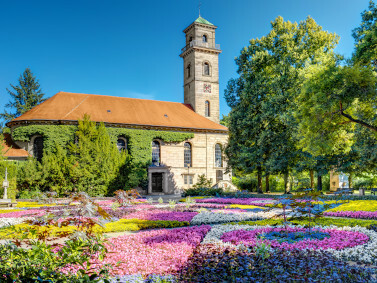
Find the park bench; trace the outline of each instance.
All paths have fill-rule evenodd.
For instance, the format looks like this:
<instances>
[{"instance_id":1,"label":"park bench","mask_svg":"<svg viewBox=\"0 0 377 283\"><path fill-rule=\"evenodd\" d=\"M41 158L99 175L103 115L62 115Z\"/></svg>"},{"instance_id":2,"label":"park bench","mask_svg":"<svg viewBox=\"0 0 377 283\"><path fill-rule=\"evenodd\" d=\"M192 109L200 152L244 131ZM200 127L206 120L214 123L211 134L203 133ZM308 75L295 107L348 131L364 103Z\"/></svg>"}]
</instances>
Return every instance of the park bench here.
<instances>
[{"instance_id":1,"label":"park bench","mask_svg":"<svg viewBox=\"0 0 377 283\"><path fill-rule=\"evenodd\" d=\"M337 195L340 194L348 194L352 195L353 193L353 189L351 188L337 188L337 190L333 193Z\"/></svg>"},{"instance_id":2,"label":"park bench","mask_svg":"<svg viewBox=\"0 0 377 283\"><path fill-rule=\"evenodd\" d=\"M371 188L371 194L375 195L377 191L377 188Z\"/></svg>"}]
</instances>

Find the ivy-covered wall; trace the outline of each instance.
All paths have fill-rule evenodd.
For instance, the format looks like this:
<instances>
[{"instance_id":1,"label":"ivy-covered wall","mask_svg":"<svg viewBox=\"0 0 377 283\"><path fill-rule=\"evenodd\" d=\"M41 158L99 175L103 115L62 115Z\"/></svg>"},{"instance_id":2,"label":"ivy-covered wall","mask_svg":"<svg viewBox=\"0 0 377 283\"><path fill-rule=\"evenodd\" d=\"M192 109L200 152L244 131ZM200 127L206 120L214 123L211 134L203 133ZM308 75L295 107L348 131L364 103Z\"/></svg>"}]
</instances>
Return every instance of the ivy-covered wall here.
<instances>
[{"instance_id":1,"label":"ivy-covered wall","mask_svg":"<svg viewBox=\"0 0 377 283\"><path fill-rule=\"evenodd\" d=\"M77 131L77 126L73 125L30 125L26 126L22 126L15 128L12 132L12 136L13 140L18 141L22 141L26 142L30 141L31 137L35 135L40 135L44 137L44 147L45 151L52 151L55 147L55 143L61 145L59 146L65 147L69 142L73 141L75 132Z\"/></svg>"},{"instance_id":2,"label":"ivy-covered wall","mask_svg":"<svg viewBox=\"0 0 377 283\"><path fill-rule=\"evenodd\" d=\"M186 132L163 131L155 130L131 129L107 127L109 133L112 140L116 143L118 137L122 136L128 139L128 148L134 162L140 164L150 164L152 151L151 146L153 139L160 139L167 143L177 143L194 137L194 133ZM44 137L44 151L50 151L54 149L56 143L64 147L70 142L74 140L74 136L78 126L72 125L28 125L26 126L20 126L14 129L13 128L12 136L15 141L30 141L30 138L35 135L40 135Z\"/></svg>"}]
</instances>

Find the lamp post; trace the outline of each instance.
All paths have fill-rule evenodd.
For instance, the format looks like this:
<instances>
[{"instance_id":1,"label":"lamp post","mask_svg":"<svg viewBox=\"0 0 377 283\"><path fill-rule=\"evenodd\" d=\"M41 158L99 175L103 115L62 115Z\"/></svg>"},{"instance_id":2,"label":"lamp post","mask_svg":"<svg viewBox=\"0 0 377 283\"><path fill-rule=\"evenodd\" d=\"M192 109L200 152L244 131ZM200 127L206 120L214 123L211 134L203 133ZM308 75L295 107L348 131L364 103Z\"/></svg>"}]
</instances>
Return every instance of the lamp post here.
<instances>
[{"instance_id":1,"label":"lamp post","mask_svg":"<svg viewBox=\"0 0 377 283\"><path fill-rule=\"evenodd\" d=\"M190 178L189 169L191 164L189 163L187 164L188 172L188 186L190 189Z\"/></svg>"},{"instance_id":2,"label":"lamp post","mask_svg":"<svg viewBox=\"0 0 377 283\"><path fill-rule=\"evenodd\" d=\"M6 166L5 174L5 178L3 182L4 193L3 198L4 200L8 199L7 192L8 187L9 189L9 183L7 177L7 168Z\"/></svg>"}]
</instances>

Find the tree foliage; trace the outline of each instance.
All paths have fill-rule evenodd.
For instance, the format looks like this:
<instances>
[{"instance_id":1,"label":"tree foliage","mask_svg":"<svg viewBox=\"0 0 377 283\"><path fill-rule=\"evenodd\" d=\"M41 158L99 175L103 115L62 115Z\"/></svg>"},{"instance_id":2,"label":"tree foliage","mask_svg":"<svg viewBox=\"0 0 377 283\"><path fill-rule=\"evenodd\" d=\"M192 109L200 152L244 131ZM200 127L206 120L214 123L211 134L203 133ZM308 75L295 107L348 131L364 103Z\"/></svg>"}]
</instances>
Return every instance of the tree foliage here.
<instances>
[{"instance_id":1,"label":"tree foliage","mask_svg":"<svg viewBox=\"0 0 377 283\"><path fill-rule=\"evenodd\" d=\"M92 196L102 196L107 195L119 189L129 189L138 184L136 179L129 180L127 174L133 172L134 165L131 161L131 156L124 151L119 152L115 143L112 142L106 128L102 123L98 125L90 120L88 116L84 116L83 120L79 121L78 128L75 134L77 141L72 141L66 150L57 143L54 151L46 152L43 157L41 163L32 158L19 173L18 183L23 190L36 188L44 191L51 190L56 192L61 196L69 193L73 191L82 191L87 193Z\"/></svg>"},{"instance_id":2,"label":"tree foliage","mask_svg":"<svg viewBox=\"0 0 377 283\"><path fill-rule=\"evenodd\" d=\"M44 95L36 78L32 73L30 69L26 68L22 75L18 78L19 85L10 85L12 89L7 89L7 91L11 97L11 99L5 106L7 109L13 109L9 112L5 110L3 114L1 112L0 117L6 121L10 121L26 112L31 109L45 100L43 97Z\"/></svg>"},{"instance_id":3,"label":"tree foliage","mask_svg":"<svg viewBox=\"0 0 377 283\"><path fill-rule=\"evenodd\" d=\"M272 29L269 34L264 37L250 40L250 45L241 50L241 54L236 60L239 77L229 81L225 94L228 105L232 108L229 117L230 140L226 152L228 156L230 166L241 172L249 173L257 170L259 180L262 172L287 174L295 164L301 153L297 148L297 123L294 114L297 108L295 100L299 90L305 79L305 71L309 66L321 64L333 56L333 50L338 41L338 36L325 31L310 17L298 24L285 21L279 16L272 24ZM260 184L257 188L260 192Z\"/></svg>"},{"instance_id":4,"label":"tree foliage","mask_svg":"<svg viewBox=\"0 0 377 283\"><path fill-rule=\"evenodd\" d=\"M375 71L377 71L377 8L376 4L370 0L368 10L363 11L361 15L362 19L360 26L354 29L352 34L355 40L355 50L353 58L356 63L363 65L367 65L372 66Z\"/></svg>"}]
</instances>

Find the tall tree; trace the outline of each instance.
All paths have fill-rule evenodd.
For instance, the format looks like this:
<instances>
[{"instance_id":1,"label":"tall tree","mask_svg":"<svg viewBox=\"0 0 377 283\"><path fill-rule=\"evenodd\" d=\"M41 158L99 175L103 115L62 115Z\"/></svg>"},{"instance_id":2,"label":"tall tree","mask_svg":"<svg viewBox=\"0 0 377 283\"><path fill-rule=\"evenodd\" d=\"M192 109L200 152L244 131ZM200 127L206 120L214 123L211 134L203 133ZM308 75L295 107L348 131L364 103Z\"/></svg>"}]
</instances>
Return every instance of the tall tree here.
<instances>
[{"instance_id":1,"label":"tall tree","mask_svg":"<svg viewBox=\"0 0 377 283\"><path fill-rule=\"evenodd\" d=\"M31 109L45 100L43 97L44 95L36 78L32 73L30 69L26 68L22 75L18 78L19 85L10 85L12 89L7 89L7 91L11 97L11 100L4 106L10 110L10 112L6 111L0 114L0 117L4 119L6 122L10 121L26 112Z\"/></svg>"},{"instance_id":2,"label":"tall tree","mask_svg":"<svg viewBox=\"0 0 377 283\"><path fill-rule=\"evenodd\" d=\"M354 142L354 134L356 127L365 127L372 133L377 134L377 116L375 110L377 106L377 96L376 89L377 79L370 67L362 67L357 65L351 66L342 66L337 63L334 63L328 66L316 66L312 71L307 80L297 101L300 106L297 112L297 118L300 122L299 129L301 137L300 146L305 150L314 155L335 154L345 153L349 152Z\"/></svg>"},{"instance_id":3,"label":"tall tree","mask_svg":"<svg viewBox=\"0 0 377 283\"><path fill-rule=\"evenodd\" d=\"M376 4L370 0L368 10L363 11L361 15L362 19L360 26L354 29L352 34L355 40L355 50L353 58L355 62L364 65L371 65L376 72L377 70L377 8Z\"/></svg>"},{"instance_id":4,"label":"tall tree","mask_svg":"<svg viewBox=\"0 0 377 283\"><path fill-rule=\"evenodd\" d=\"M298 24L285 21L279 16L272 24L272 30L267 36L250 40L250 45L241 50L241 55L235 60L238 67L239 78L230 80L225 95L228 104L232 109L229 115L230 138L227 153L231 166L245 172L258 171L263 170L269 173L282 173L285 177L285 186L287 191L289 172L299 156L296 146L298 137L296 133L297 124L293 114L296 109L295 98L305 78L305 71L308 66L322 63L324 58L331 56L339 37L325 31L310 17Z\"/></svg>"},{"instance_id":5,"label":"tall tree","mask_svg":"<svg viewBox=\"0 0 377 283\"><path fill-rule=\"evenodd\" d=\"M352 59L345 62L338 59L332 61L328 64L313 66L307 73L307 79L297 102L300 106L296 116L300 122L299 130L302 137L300 146L314 155L333 154L344 154L356 150L352 147L356 141L355 134L363 132L364 138L369 134L374 140L377 136L377 114L375 110L377 106L377 79L376 75L377 67L377 7L374 2L370 0L369 9L362 13L362 22L358 28L354 29L353 34L355 41L355 51Z\"/></svg>"}]
</instances>

